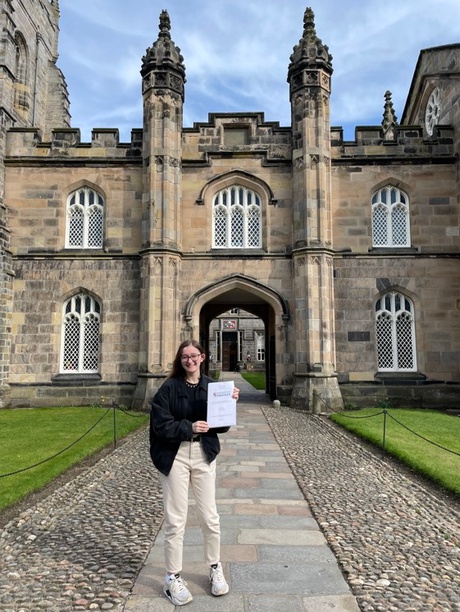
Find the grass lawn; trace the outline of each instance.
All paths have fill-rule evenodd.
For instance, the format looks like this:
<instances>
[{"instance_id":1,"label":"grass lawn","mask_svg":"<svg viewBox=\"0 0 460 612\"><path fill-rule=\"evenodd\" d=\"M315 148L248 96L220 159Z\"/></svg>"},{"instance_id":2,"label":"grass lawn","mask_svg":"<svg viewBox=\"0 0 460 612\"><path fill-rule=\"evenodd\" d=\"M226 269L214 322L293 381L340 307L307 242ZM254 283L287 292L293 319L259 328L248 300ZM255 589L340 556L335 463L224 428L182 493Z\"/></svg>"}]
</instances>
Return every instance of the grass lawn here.
<instances>
[{"instance_id":1,"label":"grass lawn","mask_svg":"<svg viewBox=\"0 0 460 612\"><path fill-rule=\"evenodd\" d=\"M434 481L442 487L460 496L460 418L429 410L416 410L392 409L387 411L385 444L386 452L398 458L414 470ZM331 415L331 419L355 434L383 448L384 424L384 415L381 409L363 409Z\"/></svg>"},{"instance_id":2,"label":"grass lawn","mask_svg":"<svg viewBox=\"0 0 460 612\"><path fill-rule=\"evenodd\" d=\"M105 407L73 407L71 408L51 408L0 410L0 510L22 499L28 494L43 487L69 468L98 451L114 443L114 425L113 410ZM148 419L147 414L128 411L127 414L117 409L116 414L116 438L119 439L146 423ZM3 476L42 462L42 464L13 475ZM75 445L48 461L44 461L78 441ZM87 436L83 435L94 426Z\"/></svg>"},{"instance_id":3,"label":"grass lawn","mask_svg":"<svg viewBox=\"0 0 460 612\"><path fill-rule=\"evenodd\" d=\"M265 372L251 371L241 371L240 373L245 380L255 388L259 390L265 391Z\"/></svg>"}]
</instances>

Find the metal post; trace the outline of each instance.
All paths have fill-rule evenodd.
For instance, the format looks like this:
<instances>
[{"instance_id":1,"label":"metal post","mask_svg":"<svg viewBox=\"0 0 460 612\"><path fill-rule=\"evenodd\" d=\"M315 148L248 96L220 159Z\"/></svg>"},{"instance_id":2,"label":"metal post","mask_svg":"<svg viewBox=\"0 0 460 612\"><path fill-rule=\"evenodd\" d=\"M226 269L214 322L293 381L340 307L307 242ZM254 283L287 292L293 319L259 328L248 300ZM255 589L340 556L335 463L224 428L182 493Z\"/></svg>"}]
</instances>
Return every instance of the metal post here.
<instances>
[{"instance_id":1,"label":"metal post","mask_svg":"<svg viewBox=\"0 0 460 612\"><path fill-rule=\"evenodd\" d=\"M386 431L387 413L387 409L383 409L384 417L383 436L382 456L382 460L385 460L386 442Z\"/></svg>"},{"instance_id":2,"label":"metal post","mask_svg":"<svg viewBox=\"0 0 460 612\"><path fill-rule=\"evenodd\" d=\"M116 411L117 407L115 401L112 402L113 410L113 445L115 450L117 446L117 441L116 422Z\"/></svg>"}]
</instances>

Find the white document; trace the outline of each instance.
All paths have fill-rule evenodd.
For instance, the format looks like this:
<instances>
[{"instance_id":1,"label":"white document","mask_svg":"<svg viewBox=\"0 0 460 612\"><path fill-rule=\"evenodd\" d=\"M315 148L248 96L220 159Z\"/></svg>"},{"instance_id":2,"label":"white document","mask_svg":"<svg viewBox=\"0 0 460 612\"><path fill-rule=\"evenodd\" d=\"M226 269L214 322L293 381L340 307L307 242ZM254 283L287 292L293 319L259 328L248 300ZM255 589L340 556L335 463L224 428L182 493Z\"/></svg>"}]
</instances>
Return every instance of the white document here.
<instances>
[{"instance_id":1,"label":"white document","mask_svg":"<svg viewBox=\"0 0 460 612\"><path fill-rule=\"evenodd\" d=\"M207 408L207 421L210 428L219 427L224 427L236 425L236 401L232 396L234 388L234 381L224 381L222 382L214 382L208 384Z\"/></svg>"}]
</instances>

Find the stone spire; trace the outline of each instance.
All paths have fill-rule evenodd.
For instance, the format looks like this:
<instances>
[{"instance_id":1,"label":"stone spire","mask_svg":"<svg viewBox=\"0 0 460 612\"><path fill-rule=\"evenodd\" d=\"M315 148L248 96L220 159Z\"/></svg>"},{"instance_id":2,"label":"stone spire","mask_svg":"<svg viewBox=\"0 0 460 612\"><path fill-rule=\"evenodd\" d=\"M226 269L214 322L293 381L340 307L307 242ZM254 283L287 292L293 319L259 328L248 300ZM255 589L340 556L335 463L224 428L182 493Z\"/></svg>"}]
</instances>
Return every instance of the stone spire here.
<instances>
[{"instance_id":1,"label":"stone spire","mask_svg":"<svg viewBox=\"0 0 460 612\"><path fill-rule=\"evenodd\" d=\"M172 40L170 35L171 25L169 14L165 9L161 11L159 23L159 33L157 41L147 50L145 55L142 59L142 63L141 74L144 80L149 73L154 75L152 82L154 88L169 89L174 91L184 97L185 72L185 68L180 50Z\"/></svg>"},{"instance_id":2,"label":"stone spire","mask_svg":"<svg viewBox=\"0 0 460 612\"><path fill-rule=\"evenodd\" d=\"M396 115L393 107L392 98L392 94L388 89L385 93L385 100L383 117L382 124L384 132L384 139L389 140L394 138L394 128L398 123Z\"/></svg>"},{"instance_id":3,"label":"stone spire","mask_svg":"<svg viewBox=\"0 0 460 612\"><path fill-rule=\"evenodd\" d=\"M299 42L293 49L290 59L290 63L288 71L288 81L290 81L293 74L297 73L301 70L307 68L323 68L327 73L332 74L332 56L329 52L328 46L319 39L316 34L314 19L314 14L311 8L306 8L304 15L304 28L303 35Z\"/></svg>"}]
</instances>

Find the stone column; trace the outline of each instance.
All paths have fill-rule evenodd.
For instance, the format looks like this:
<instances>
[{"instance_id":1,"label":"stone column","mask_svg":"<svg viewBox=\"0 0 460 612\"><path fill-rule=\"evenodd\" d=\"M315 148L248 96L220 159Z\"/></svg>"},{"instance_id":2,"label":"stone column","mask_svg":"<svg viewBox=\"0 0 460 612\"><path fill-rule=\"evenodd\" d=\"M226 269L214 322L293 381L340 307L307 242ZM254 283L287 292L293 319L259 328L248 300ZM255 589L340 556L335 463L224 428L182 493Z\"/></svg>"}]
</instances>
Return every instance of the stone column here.
<instances>
[{"instance_id":1,"label":"stone column","mask_svg":"<svg viewBox=\"0 0 460 612\"><path fill-rule=\"evenodd\" d=\"M162 11L160 18L160 32L157 40L144 56L142 67L144 112L143 143L144 178L142 243L142 280L140 324L140 365L139 379L133 403L135 407L145 406L148 399L169 372L176 349L180 341L180 308L178 290L181 256L181 182L182 134L185 69L182 56L170 37L170 21L167 11Z\"/></svg>"},{"instance_id":2,"label":"stone column","mask_svg":"<svg viewBox=\"0 0 460 612\"><path fill-rule=\"evenodd\" d=\"M13 299L13 267L10 246L10 233L7 221L7 210L4 204L4 182L5 168L4 164L6 137L6 131L11 125L11 118L3 109L0 113L0 408L8 407L10 400L9 374L10 368L11 334Z\"/></svg>"},{"instance_id":3,"label":"stone column","mask_svg":"<svg viewBox=\"0 0 460 612\"><path fill-rule=\"evenodd\" d=\"M293 245L296 335L294 386L290 406L311 410L313 405L313 392L325 409L329 406L335 409L343 405L334 368L335 361L332 228L331 215L330 91L332 68L328 47L317 37L311 9L307 9L304 18L304 32L302 38L294 49L288 73L291 103L293 150L292 156L293 172Z\"/></svg>"}]
</instances>

